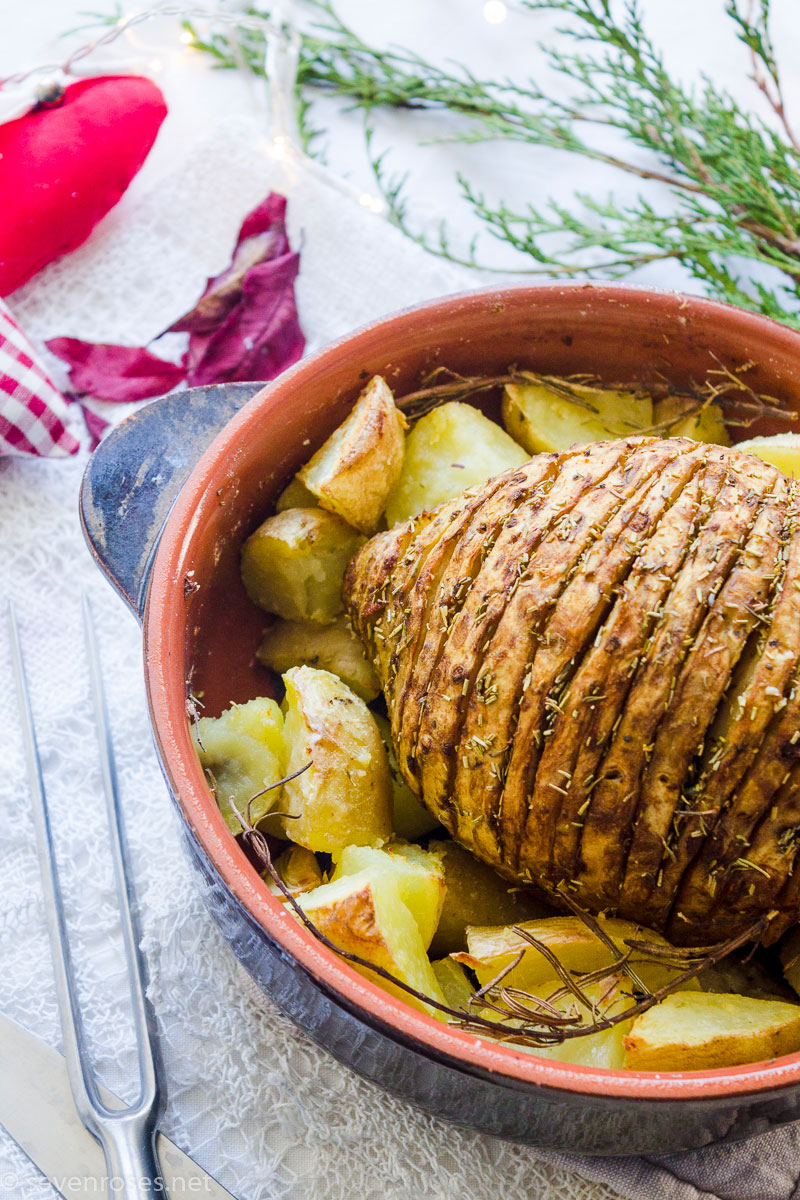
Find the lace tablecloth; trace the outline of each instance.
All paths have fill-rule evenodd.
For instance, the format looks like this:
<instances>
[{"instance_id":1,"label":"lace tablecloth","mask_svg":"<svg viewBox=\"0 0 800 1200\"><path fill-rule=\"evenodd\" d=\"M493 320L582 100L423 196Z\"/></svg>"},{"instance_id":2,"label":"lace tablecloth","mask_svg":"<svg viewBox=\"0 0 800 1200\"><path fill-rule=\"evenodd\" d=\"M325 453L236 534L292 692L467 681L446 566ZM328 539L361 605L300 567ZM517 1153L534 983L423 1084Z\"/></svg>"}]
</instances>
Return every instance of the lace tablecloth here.
<instances>
[{"instance_id":1,"label":"lace tablecloth","mask_svg":"<svg viewBox=\"0 0 800 1200\"><path fill-rule=\"evenodd\" d=\"M182 857L176 821L151 747L137 625L98 574L83 544L77 518L77 495L83 462L0 461L0 580L19 613L57 833L88 1029L103 1079L121 1094L130 1093L134 1070L115 930L115 913L80 627L80 595L87 590L95 604L155 1009L158 1016L168 1092L164 1129L239 1197L266 1200L429 1200L605 1200L614 1196L771 1200L792 1195L796 1138L791 1133L657 1164L637 1160L602 1163L549 1155L443 1125L358 1079L285 1019L246 979L204 910ZM39 340L58 334L132 343L150 338L190 305L209 275L224 266L242 216L272 187L288 194L291 237L303 252L298 298L310 350L376 315L473 283L471 277L426 256L385 223L320 181L270 157L257 127L244 119L221 124L170 178L122 203L84 248L48 269L13 298L15 312L30 335ZM17 718L7 702L0 820L0 1008L55 1045L59 1034ZM55 1193L0 1130L0 1195L44 1197ZM13 695L6 636L0 636L0 685L6 698Z\"/></svg>"}]
</instances>

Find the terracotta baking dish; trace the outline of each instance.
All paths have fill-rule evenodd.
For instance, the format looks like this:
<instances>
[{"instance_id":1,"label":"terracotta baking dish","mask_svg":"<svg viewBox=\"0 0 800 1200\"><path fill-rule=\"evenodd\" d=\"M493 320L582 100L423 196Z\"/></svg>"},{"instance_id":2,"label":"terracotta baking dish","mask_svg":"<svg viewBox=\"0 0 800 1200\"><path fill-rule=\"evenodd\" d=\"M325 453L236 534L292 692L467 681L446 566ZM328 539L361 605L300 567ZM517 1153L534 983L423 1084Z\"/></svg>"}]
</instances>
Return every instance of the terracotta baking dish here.
<instances>
[{"instance_id":1,"label":"terracotta baking dish","mask_svg":"<svg viewBox=\"0 0 800 1200\"><path fill-rule=\"evenodd\" d=\"M478 291L424 305L371 324L303 361L270 385L232 384L174 394L143 409L111 434L92 458L83 484L82 513L86 534L101 567L143 622L145 670L155 742L204 897L235 953L260 986L307 1032L360 1074L443 1118L500 1136L539 1145L600 1154L664 1152L743 1137L800 1116L800 1055L723 1071L658 1074L609 1071L552 1063L516 1049L491 1044L422 1015L367 982L313 939L269 892L223 824L193 750L186 713L187 680L210 714L271 689L272 680L253 660L263 620L246 598L238 573L239 545L267 513L281 488L347 413L367 377L379 371L398 394L413 390L428 370L440 364L463 373L500 373L511 363L548 373L593 372L610 381L665 379L684 387L721 364L733 370L750 361L747 384L800 410L800 335L767 319L696 298L629 289L574 285Z\"/></svg>"}]
</instances>

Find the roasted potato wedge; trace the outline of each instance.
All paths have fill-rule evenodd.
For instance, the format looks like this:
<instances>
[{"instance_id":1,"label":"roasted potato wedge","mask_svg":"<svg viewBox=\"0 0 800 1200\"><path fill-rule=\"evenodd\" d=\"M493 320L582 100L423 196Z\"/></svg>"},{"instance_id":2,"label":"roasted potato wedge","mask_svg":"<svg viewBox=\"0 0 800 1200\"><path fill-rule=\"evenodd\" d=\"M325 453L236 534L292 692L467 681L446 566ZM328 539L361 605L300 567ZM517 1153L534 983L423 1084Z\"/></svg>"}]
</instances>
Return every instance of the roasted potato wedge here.
<instances>
[{"instance_id":1,"label":"roasted potato wedge","mask_svg":"<svg viewBox=\"0 0 800 1200\"><path fill-rule=\"evenodd\" d=\"M375 874L387 874L394 879L401 898L415 918L426 950L430 945L438 924L445 893L444 874L440 856L415 846L391 843L382 849L366 846L349 846L335 857L336 864L332 881L366 869Z\"/></svg>"},{"instance_id":2,"label":"roasted potato wedge","mask_svg":"<svg viewBox=\"0 0 800 1200\"><path fill-rule=\"evenodd\" d=\"M376 714L375 719L386 747L392 780L393 808L392 828L397 838L414 841L439 828L439 821L419 801L403 778L399 770L392 741L390 724L385 718Z\"/></svg>"},{"instance_id":3,"label":"roasted potato wedge","mask_svg":"<svg viewBox=\"0 0 800 1200\"><path fill-rule=\"evenodd\" d=\"M715 402L710 402L699 411L688 415L663 431L664 436L688 438L699 442L712 443L724 446L730 446L731 442L720 407ZM653 407L653 423L658 426L677 417L683 412L692 407L692 402L689 398L677 396L668 396L656 401Z\"/></svg>"},{"instance_id":4,"label":"roasted potato wedge","mask_svg":"<svg viewBox=\"0 0 800 1200\"><path fill-rule=\"evenodd\" d=\"M337 852L349 845L380 845L391 837L391 780L386 752L376 724L365 704L340 679L328 672L304 666L293 668L282 677L286 686L284 732L287 749L286 776L307 768L284 785L281 810L288 815L281 820L285 837L313 851Z\"/></svg>"},{"instance_id":5,"label":"roasted potato wedge","mask_svg":"<svg viewBox=\"0 0 800 1200\"><path fill-rule=\"evenodd\" d=\"M800 1050L800 1005L730 994L726 995L697 992L677 992L669 995L659 1004L636 1018L629 1033L623 1037L626 1068L641 1070L664 1071L716 1069L763 1061Z\"/></svg>"},{"instance_id":6,"label":"roasted potato wedge","mask_svg":"<svg viewBox=\"0 0 800 1200\"><path fill-rule=\"evenodd\" d=\"M471 486L525 462L528 456L499 426L470 405L451 401L435 409L419 419L407 437L402 471L386 502L385 513L390 526L414 516L426 509L433 509Z\"/></svg>"},{"instance_id":7,"label":"roasted potato wedge","mask_svg":"<svg viewBox=\"0 0 800 1200\"><path fill-rule=\"evenodd\" d=\"M631 436L653 425L653 407L651 398L643 395L582 385L563 380L551 387L544 384L508 385L504 393L502 411L504 425L510 436L531 454L565 450L574 445Z\"/></svg>"},{"instance_id":8,"label":"roasted potato wedge","mask_svg":"<svg viewBox=\"0 0 800 1200\"><path fill-rule=\"evenodd\" d=\"M365 703L373 700L379 695L379 683L373 667L366 657L363 645L354 633L343 615L329 624L321 625L313 622L278 620L265 631L256 656L261 663L280 674L295 666L305 665L320 668L339 676Z\"/></svg>"},{"instance_id":9,"label":"roasted potato wedge","mask_svg":"<svg viewBox=\"0 0 800 1200\"><path fill-rule=\"evenodd\" d=\"M342 611L341 586L346 566L350 558L363 542L364 538L337 516L317 508L293 508L269 517L244 543L241 561L242 579L252 601L266 611L293 621L332 622Z\"/></svg>"},{"instance_id":10,"label":"roasted potato wedge","mask_svg":"<svg viewBox=\"0 0 800 1200\"><path fill-rule=\"evenodd\" d=\"M294 897L310 891L323 884L324 880L317 858L312 852L301 846L290 846L279 855L273 865L290 895ZM270 890L282 900L287 900L285 895L271 877L267 876L267 884Z\"/></svg>"},{"instance_id":11,"label":"roasted potato wedge","mask_svg":"<svg viewBox=\"0 0 800 1200\"><path fill-rule=\"evenodd\" d=\"M736 449L751 454L776 467L786 475L791 477L800 478L800 433L783 433L770 437L757 437L737 444Z\"/></svg>"},{"instance_id":12,"label":"roasted potato wedge","mask_svg":"<svg viewBox=\"0 0 800 1200\"><path fill-rule=\"evenodd\" d=\"M552 966L543 954L510 926L488 927L469 926L467 930L468 953L453 954L455 960L474 970L482 987L525 950L521 961L504 979L505 984L540 994L541 984L553 974ZM585 973L611 966L616 957L579 917L558 916L518 923L520 927L551 951L567 971ZM622 919L597 917L598 923L621 953L626 953L625 938L634 939L667 946L667 942L658 934ZM634 969L644 984L652 990L669 983L681 969L642 960L640 956L633 955Z\"/></svg>"},{"instance_id":13,"label":"roasted potato wedge","mask_svg":"<svg viewBox=\"0 0 800 1200\"><path fill-rule=\"evenodd\" d=\"M345 875L300 897L298 902L314 925L339 949L352 953L387 971L422 994L442 1003L444 998L428 958L416 920L402 899L396 878L390 873L369 868L352 875ZM437 1014L435 1009L383 978L372 974L368 969L353 964L356 970L389 992L422 1012Z\"/></svg>"},{"instance_id":14,"label":"roasted potato wedge","mask_svg":"<svg viewBox=\"0 0 800 1200\"><path fill-rule=\"evenodd\" d=\"M395 405L391 391L382 377L375 376L362 393L350 414L299 472L297 478L318 500L322 507L337 514L362 533L371 534L377 529L387 498L400 475L404 457L406 420Z\"/></svg>"},{"instance_id":15,"label":"roasted potato wedge","mask_svg":"<svg viewBox=\"0 0 800 1200\"><path fill-rule=\"evenodd\" d=\"M234 704L217 718L203 717L197 721L192 731L200 762L213 778L218 804L231 832L238 835L243 829L233 810L233 806L254 825L276 805L281 796L281 788L263 792L264 788L285 777L286 749L283 736L283 718L279 707L273 699L258 698L241 705Z\"/></svg>"},{"instance_id":16,"label":"roasted potato wedge","mask_svg":"<svg viewBox=\"0 0 800 1200\"><path fill-rule=\"evenodd\" d=\"M296 475L279 496L275 506L276 514L290 509L318 507L317 497L313 495Z\"/></svg>"},{"instance_id":17,"label":"roasted potato wedge","mask_svg":"<svg viewBox=\"0 0 800 1200\"><path fill-rule=\"evenodd\" d=\"M455 1009L462 1009L468 1011L476 1011L470 1007L470 1000L475 990L467 975L466 971L462 965L447 957L431 963L433 971L445 1000L446 1004ZM442 1014L444 1020L448 1019L446 1015Z\"/></svg>"},{"instance_id":18,"label":"roasted potato wedge","mask_svg":"<svg viewBox=\"0 0 800 1200\"><path fill-rule=\"evenodd\" d=\"M399 837L411 840L420 838L435 830L440 828L440 823L420 802L399 774L393 752L390 750L389 756L392 775L393 799L393 810L392 825L394 833Z\"/></svg>"},{"instance_id":19,"label":"roasted potato wedge","mask_svg":"<svg viewBox=\"0 0 800 1200\"><path fill-rule=\"evenodd\" d=\"M442 956L466 949L467 943L466 931L468 926L511 925L548 914L549 910L526 890L515 887L454 841L430 841L429 849L440 857L444 868L445 894L440 919L431 949L434 956Z\"/></svg>"},{"instance_id":20,"label":"roasted potato wedge","mask_svg":"<svg viewBox=\"0 0 800 1200\"><path fill-rule=\"evenodd\" d=\"M607 1029L566 1039L560 1044L543 1047L526 1046L522 1048L534 1055L552 1060L609 1069L621 1069L624 1065L625 1052L623 1042L624 1034L630 1030L633 1021L627 1020ZM629 988L623 980L606 979L586 986L585 993L598 1006L594 1013L572 996L561 995L554 1000L554 1006L565 1014L579 1015L583 1023L591 1023L601 1012L603 1016L614 1016L630 1007L632 1002ZM552 977L542 983L537 993L545 998L563 990L562 980Z\"/></svg>"},{"instance_id":21,"label":"roasted potato wedge","mask_svg":"<svg viewBox=\"0 0 800 1200\"><path fill-rule=\"evenodd\" d=\"M631 991L624 981L615 975L585 985L583 990L595 1008L579 1003L574 996L565 994L562 980L553 975L542 979L533 994L563 1014L579 1020L581 1024L591 1024L599 1018L617 1015L632 1006ZM562 1043L549 1045L515 1044L515 1048L542 1058L610 1069L621 1069L624 1065L623 1035L631 1029L632 1017L607 1029L565 1038ZM468 1012L493 1022L520 1028L523 1022L511 1016L505 1016L492 1007L482 1007L472 1004ZM453 979L451 995L460 1000L465 994L464 986ZM438 963L433 963L434 970L440 980L450 983ZM463 1008L470 1002L468 993L465 1002L461 1001ZM533 1001L527 1001L529 1009L533 1010Z\"/></svg>"}]
</instances>

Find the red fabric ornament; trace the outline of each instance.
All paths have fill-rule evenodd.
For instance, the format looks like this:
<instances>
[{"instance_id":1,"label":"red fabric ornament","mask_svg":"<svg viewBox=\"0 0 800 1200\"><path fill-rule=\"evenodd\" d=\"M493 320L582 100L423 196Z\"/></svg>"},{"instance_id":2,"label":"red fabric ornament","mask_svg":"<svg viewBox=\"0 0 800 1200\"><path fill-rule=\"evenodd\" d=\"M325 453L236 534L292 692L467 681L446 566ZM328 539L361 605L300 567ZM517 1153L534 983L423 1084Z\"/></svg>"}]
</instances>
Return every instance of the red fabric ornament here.
<instances>
[{"instance_id":1,"label":"red fabric ornament","mask_svg":"<svg viewBox=\"0 0 800 1200\"><path fill-rule=\"evenodd\" d=\"M79 448L78 442L69 430L66 404L42 366L37 362L34 349L4 304L0 299L0 455L64 456L76 453Z\"/></svg>"},{"instance_id":2,"label":"red fabric ornament","mask_svg":"<svg viewBox=\"0 0 800 1200\"><path fill-rule=\"evenodd\" d=\"M104 76L84 79L69 85L53 106L41 105L18 118L0 126L0 295L7 295L56 257L81 245L101 218L118 202L147 156L167 111L162 93L151 80L138 76Z\"/></svg>"}]
</instances>

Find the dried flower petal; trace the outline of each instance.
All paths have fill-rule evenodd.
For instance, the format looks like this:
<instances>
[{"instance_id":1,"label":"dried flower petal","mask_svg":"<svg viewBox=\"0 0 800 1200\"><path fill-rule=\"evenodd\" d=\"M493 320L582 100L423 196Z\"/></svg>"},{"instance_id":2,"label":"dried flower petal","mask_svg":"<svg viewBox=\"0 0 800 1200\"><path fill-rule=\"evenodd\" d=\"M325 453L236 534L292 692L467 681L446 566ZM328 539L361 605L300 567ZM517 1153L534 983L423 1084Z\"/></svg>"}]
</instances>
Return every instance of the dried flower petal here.
<instances>
[{"instance_id":1,"label":"dried flower petal","mask_svg":"<svg viewBox=\"0 0 800 1200\"><path fill-rule=\"evenodd\" d=\"M110 422L90 408L85 404L81 404L81 410L88 433L90 437L90 450L94 450L100 442L104 433L109 426Z\"/></svg>"},{"instance_id":2,"label":"dried flower petal","mask_svg":"<svg viewBox=\"0 0 800 1200\"><path fill-rule=\"evenodd\" d=\"M228 381L268 381L301 357L305 343L299 324L294 295L294 282L299 268L299 255L290 253L250 269L243 282L241 299L219 329L209 335L191 335L186 360L188 384L197 385Z\"/></svg>"},{"instance_id":3,"label":"dried flower petal","mask_svg":"<svg viewBox=\"0 0 800 1200\"><path fill-rule=\"evenodd\" d=\"M291 251L285 227L286 199L273 192L243 220L230 267L211 279L196 305L164 332L188 332L189 344L180 366L160 358L145 348L87 343L73 338L56 338L47 342L48 348L69 365L71 390L76 397L88 396L115 402L135 401L164 394L184 380L192 386L231 381L268 381L301 357L305 344L298 317L293 288L299 267L299 256ZM95 438L102 432L101 420L92 414L90 431Z\"/></svg>"},{"instance_id":4,"label":"dried flower petal","mask_svg":"<svg viewBox=\"0 0 800 1200\"><path fill-rule=\"evenodd\" d=\"M260 263L279 258L290 252L285 226L286 199L278 194L272 193L246 217L240 229L231 264L226 270L208 280L206 290L192 309L169 327L166 332L187 332L197 334L208 334L214 331L231 311L241 298L243 281L249 270Z\"/></svg>"},{"instance_id":5,"label":"dried flower petal","mask_svg":"<svg viewBox=\"0 0 800 1200\"><path fill-rule=\"evenodd\" d=\"M185 361L188 384L198 385L228 381L265 381L273 378L301 356L305 343L299 324L294 295L294 284L299 267L299 256L291 251L285 227L286 200L283 196L272 193L246 217L241 227L231 267L209 281L205 292L196 306L166 332L188 331L191 335Z\"/></svg>"},{"instance_id":6,"label":"dried flower petal","mask_svg":"<svg viewBox=\"0 0 800 1200\"><path fill-rule=\"evenodd\" d=\"M85 342L75 338L62 337L48 340L46 344L50 351L69 365L71 391L80 396L91 396L108 401L124 403L164 394L181 382L184 376L184 367L161 359L144 348Z\"/></svg>"}]
</instances>

